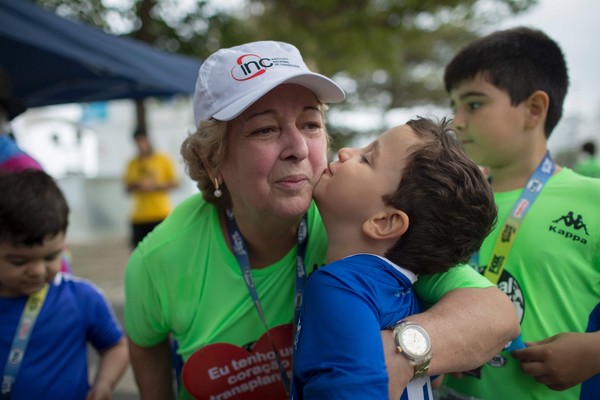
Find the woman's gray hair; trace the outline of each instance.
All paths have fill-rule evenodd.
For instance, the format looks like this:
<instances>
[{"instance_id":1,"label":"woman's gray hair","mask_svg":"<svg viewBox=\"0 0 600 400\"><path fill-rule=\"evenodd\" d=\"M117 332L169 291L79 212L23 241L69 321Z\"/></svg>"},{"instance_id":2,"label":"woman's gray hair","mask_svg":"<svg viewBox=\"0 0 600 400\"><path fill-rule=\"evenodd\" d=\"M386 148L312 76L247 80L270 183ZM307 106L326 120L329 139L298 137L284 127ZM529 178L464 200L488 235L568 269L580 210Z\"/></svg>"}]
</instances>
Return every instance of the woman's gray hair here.
<instances>
[{"instance_id":1,"label":"woman's gray hair","mask_svg":"<svg viewBox=\"0 0 600 400\"><path fill-rule=\"evenodd\" d=\"M197 182L197 186L202 193L203 197L207 202L215 204L220 208L225 208L229 206L231 202L229 193L222 183L219 188L222 192L222 196L218 198L214 196L214 179L218 177L219 172L226 155L226 144L227 122L211 119L207 121L202 121L196 131L187 137L182 144L180 152L185 163L186 170L191 179Z\"/></svg>"}]
</instances>

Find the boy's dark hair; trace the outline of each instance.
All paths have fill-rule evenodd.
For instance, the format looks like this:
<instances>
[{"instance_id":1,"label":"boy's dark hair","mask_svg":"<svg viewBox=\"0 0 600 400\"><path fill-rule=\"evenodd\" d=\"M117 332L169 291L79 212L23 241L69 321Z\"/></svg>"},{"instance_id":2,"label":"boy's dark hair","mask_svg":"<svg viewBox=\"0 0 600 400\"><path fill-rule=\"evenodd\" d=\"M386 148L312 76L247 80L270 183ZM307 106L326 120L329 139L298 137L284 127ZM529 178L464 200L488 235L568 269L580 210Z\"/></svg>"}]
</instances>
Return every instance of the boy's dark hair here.
<instances>
[{"instance_id":1,"label":"boy's dark hair","mask_svg":"<svg viewBox=\"0 0 600 400\"><path fill-rule=\"evenodd\" d=\"M30 246L43 244L44 240L55 236L60 233L66 233L69 209L64 195L52 177L42 171L36 170L27 170L16 173L0 172L0 226L0 242L10 242L14 245L21 245Z\"/></svg>"},{"instance_id":2,"label":"boy's dark hair","mask_svg":"<svg viewBox=\"0 0 600 400\"><path fill-rule=\"evenodd\" d=\"M594 156L596 152L596 147L594 143L595 142L590 141L583 143L581 150L591 156Z\"/></svg>"},{"instance_id":3,"label":"boy's dark hair","mask_svg":"<svg viewBox=\"0 0 600 400\"><path fill-rule=\"evenodd\" d=\"M423 142L415 146L413 151L409 156L398 187L395 192L384 197L385 203L407 213L410 221L408 230L385 255L390 260L418 274L444 272L457 264L467 262L471 255L478 250L485 238L490 232L496 222L497 212L491 187L479 168L467 155L449 127L449 122L443 118L438 124L429 119L419 117L406 123Z\"/></svg>"},{"instance_id":4,"label":"boy's dark hair","mask_svg":"<svg viewBox=\"0 0 600 400\"><path fill-rule=\"evenodd\" d=\"M485 80L509 94L513 106L518 105L537 90L543 90L549 97L549 105L544 130L547 139L562 117L564 99L566 95L569 83L568 70L562 50L557 43L542 31L523 27L519 27L507 30L498 31L470 43L459 52L446 67L444 78L445 88L448 93L465 81L473 79L480 73Z\"/></svg>"}]
</instances>

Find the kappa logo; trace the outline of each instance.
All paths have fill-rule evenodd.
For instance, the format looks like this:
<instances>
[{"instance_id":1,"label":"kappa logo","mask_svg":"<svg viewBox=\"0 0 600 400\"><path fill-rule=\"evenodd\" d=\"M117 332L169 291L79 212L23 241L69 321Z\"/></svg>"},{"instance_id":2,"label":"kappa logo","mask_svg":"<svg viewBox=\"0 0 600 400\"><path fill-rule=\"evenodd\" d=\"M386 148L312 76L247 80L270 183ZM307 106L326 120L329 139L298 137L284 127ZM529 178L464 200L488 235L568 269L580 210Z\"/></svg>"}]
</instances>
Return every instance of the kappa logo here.
<instances>
[{"instance_id":1,"label":"kappa logo","mask_svg":"<svg viewBox=\"0 0 600 400\"><path fill-rule=\"evenodd\" d=\"M583 236L589 236L589 233L587 229L587 225L584 223L582 215L578 214L575 219L573 210L568 212L568 213L552 221L555 225L549 225L549 231L563 236L568 239L586 244L588 240ZM568 230L559 227L558 224L564 225L564 227L570 229ZM578 231L575 233L570 230Z\"/></svg>"},{"instance_id":2,"label":"kappa logo","mask_svg":"<svg viewBox=\"0 0 600 400\"><path fill-rule=\"evenodd\" d=\"M285 67L300 68L300 66L291 62L289 58L285 57L275 57L271 58L267 57L262 57L255 54L246 54L237 58L236 65L231 70L231 77L237 81L246 81L262 75L267 72L268 69L274 67Z\"/></svg>"}]
</instances>

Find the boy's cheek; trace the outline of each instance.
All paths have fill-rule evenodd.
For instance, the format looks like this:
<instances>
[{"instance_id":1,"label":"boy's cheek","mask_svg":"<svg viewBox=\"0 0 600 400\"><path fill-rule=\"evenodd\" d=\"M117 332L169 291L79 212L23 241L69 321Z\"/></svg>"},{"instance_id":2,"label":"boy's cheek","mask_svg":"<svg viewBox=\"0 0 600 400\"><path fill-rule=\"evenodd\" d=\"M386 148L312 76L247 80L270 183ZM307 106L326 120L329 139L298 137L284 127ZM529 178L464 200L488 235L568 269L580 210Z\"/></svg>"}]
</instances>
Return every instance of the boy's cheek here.
<instances>
[{"instance_id":1,"label":"boy's cheek","mask_svg":"<svg viewBox=\"0 0 600 400\"><path fill-rule=\"evenodd\" d=\"M61 271L62 263L62 257L60 257L57 261L53 262L49 265L48 266L48 270L47 281L48 283L52 282L56 275Z\"/></svg>"}]
</instances>

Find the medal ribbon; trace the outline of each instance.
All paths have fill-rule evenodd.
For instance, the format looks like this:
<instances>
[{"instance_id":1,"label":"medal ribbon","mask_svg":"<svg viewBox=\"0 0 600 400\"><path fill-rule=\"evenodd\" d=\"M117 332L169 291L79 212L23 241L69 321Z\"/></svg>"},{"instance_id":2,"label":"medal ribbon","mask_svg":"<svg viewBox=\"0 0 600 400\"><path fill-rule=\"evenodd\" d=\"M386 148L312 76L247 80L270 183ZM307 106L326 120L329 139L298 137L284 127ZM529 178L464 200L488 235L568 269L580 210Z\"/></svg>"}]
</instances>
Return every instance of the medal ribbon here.
<instances>
[{"instance_id":1,"label":"medal ribbon","mask_svg":"<svg viewBox=\"0 0 600 400\"><path fill-rule=\"evenodd\" d=\"M281 359L270 334L269 329L253 278L246 245L237 225L232 211L228 209L226 212L227 222L227 227L233 249L239 264L244 280L270 341L277 360L278 365L282 381L285 387L286 392L289 398L290 384L290 380L283 366ZM299 224L297 236L296 276L295 285L295 295L294 330L297 325L304 287L307 277L304 261L308 233L306 216L304 216Z\"/></svg>"},{"instance_id":2,"label":"medal ribbon","mask_svg":"<svg viewBox=\"0 0 600 400\"><path fill-rule=\"evenodd\" d=\"M554 172L555 165L548 151L545 156L529 179L526 185L507 218L502 229L499 234L492 253L491 258L483 274L487 278L493 283L497 285L518 231L527 213L545 185ZM478 252L475 257L479 258Z\"/></svg>"},{"instance_id":3,"label":"medal ribbon","mask_svg":"<svg viewBox=\"0 0 600 400\"><path fill-rule=\"evenodd\" d=\"M492 252L491 258L483 273L486 278L496 285L497 285L504 269L510 251L518 231L527 213L541 192L541 191L554 172L556 167L548 151L545 156L529 179L521 194L515 203L502 228L499 234ZM507 350L510 351L525 347L520 335L508 344ZM475 252L468 263L478 269L479 267L479 252Z\"/></svg>"}]
</instances>

